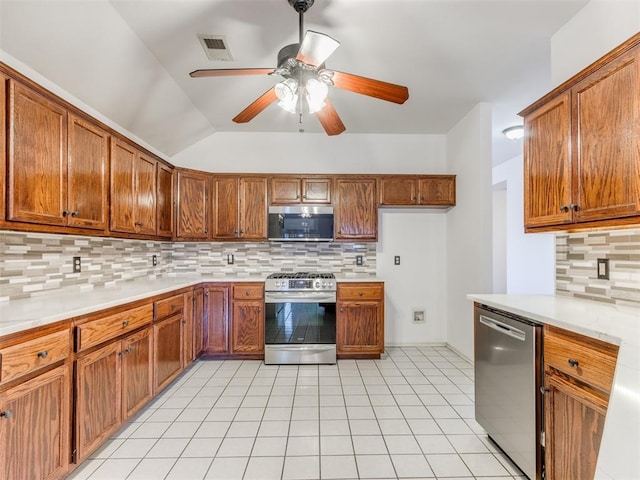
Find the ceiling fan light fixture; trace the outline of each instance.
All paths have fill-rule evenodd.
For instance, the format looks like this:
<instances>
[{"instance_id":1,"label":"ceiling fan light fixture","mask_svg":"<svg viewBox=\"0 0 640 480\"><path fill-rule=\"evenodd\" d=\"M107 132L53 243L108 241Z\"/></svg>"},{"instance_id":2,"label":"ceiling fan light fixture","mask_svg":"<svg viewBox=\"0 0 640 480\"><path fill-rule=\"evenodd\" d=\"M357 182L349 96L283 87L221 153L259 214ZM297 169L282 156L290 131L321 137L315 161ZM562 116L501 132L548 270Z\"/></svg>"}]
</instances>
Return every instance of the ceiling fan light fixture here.
<instances>
[{"instance_id":1,"label":"ceiling fan light fixture","mask_svg":"<svg viewBox=\"0 0 640 480\"><path fill-rule=\"evenodd\" d=\"M306 81L305 88L308 98L312 99L314 103L318 103L324 101L328 94L328 86L323 82L315 78L311 78Z\"/></svg>"},{"instance_id":2,"label":"ceiling fan light fixture","mask_svg":"<svg viewBox=\"0 0 640 480\"><path fill-rule=\"evenodd\" d=\"M296 80L292 78L288 78L279 83L275 85L275 93L277 98L283 103L288 104L292 102L295 104L297 97L298 84Z\"/></svg>"},{"instance_id":3,"label":"ceiling fan light fixture","mask_svg":"<svg viewBox=\"0 0 640 480\"><path fill-rule=\"evenodd\" d=\"M278 102L278 106L289 113L295 114L299 112L297 112L298 102L298 96L296 93L291 99L287 100L282 100Z\"/></svg>"}]
</instances>

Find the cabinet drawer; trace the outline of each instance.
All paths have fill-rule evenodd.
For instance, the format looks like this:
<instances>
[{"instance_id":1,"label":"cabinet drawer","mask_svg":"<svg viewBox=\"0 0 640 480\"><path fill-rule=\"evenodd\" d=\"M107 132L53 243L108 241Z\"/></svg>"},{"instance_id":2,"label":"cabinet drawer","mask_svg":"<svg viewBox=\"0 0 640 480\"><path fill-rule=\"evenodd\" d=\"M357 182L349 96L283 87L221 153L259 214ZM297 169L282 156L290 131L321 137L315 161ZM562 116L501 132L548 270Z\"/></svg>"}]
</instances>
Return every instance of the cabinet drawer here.
<instances>
[{"instance_id":1,"label":"cabinet drawer","mask_svg":"<svg viewBox=\"0 0 640 480\"><path fill-rule=\"evenodd\" d=\"M155 301L155 320L160 320L166 318L175 314L183 311L184 305L184 295L176 295L163 300Z\"/></svg>"},{"instance_id":2,"label":"cabinet drawer","mask_svg":"<svg viewBox=\"0 0 640 480\"><path fill-rule=\"evenodd\" d=\"M88 348L136 329L147 324L150 324L153 317L153 305L149 304L140 307L115 314L82 324L77 326L76 332L77 336L76 341L77 351L79 352Z\"/></svg>"},{"instance_id":3,"label":"cabinet drawer","mask_svg":"<svg viewBox=\"0 0 640 480\"><path fill-rule=\"evenodd\" d=\"M232 288L233 290L233 299L240 300L240 299L253 300L259 300L263 299L263 292L264 288L263 284L252 284L249 283L245 284L234 284Z\"/></svg>"},{"instance_id":4,"label":"cabinet drawer","mask_svg":"<svg viewBox=\"0 0 640 480\"><path fill-rule=\"evenodd\" d=\"M4 383L30 373L46 366L65 359L70 355L70 339L68 330L63 330L31 340L20 343L0 350L0 358L1 370L0 383Z\"/></svg>"},{"instance_id":5,"label":"cabinet drawer","mask_svg":"<svg viewBox=\"0 0 640 480\"><path fill-rule=\"evenodd\" d=\"M337 294L338 300L379 300L383 298L383 287L382 283L354 283L352 284L338 284L338 289Z\"/></svg>"},{"instance_id":6,"label":"cabinet drawer","mask_svg":"<svg viewBox=\"0 0 640 480\"><path fill-rule=\"evenodd\" d=\"M586 383L609 392L612 384L615 369L618 347L607 343L551 327L546 327L544 333L544 363L554 368Z\"/></svg>"}]
</instances>

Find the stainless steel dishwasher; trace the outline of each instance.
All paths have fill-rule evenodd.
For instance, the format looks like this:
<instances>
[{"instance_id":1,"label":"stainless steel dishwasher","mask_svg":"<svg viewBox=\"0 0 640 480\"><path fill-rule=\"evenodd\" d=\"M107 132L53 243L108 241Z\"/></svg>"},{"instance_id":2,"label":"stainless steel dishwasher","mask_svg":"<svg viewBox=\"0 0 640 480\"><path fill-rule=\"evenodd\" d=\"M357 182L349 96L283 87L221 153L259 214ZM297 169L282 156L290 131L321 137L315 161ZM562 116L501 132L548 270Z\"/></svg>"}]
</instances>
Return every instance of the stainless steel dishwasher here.
<instances>
[{"instance_id":1,"label":"stainless steel dishwasher","mask_svg":"<svg viewBox=\"0 0 640 480\"><path fill-rule=\"evenodd\" d=\"M542 345L541 326L527 319L476 304L475 311L474 359L475 379L475 414L477 422L485 429L489 436L531 480L538 478L542 470L541 427L543 407L539 390L542 383L541 352Z\"/></svg>"}]
</instances>

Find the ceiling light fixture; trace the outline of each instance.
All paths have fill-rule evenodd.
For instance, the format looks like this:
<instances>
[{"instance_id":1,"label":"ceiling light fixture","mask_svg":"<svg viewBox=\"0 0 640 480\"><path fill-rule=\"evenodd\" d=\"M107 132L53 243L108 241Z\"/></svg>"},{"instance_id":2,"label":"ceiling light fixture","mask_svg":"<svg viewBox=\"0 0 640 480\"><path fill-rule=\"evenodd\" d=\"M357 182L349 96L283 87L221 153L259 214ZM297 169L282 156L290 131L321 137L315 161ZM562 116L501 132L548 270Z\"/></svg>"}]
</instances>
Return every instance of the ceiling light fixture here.
<instances>
[{"instance_id":1,"label":"ceiling light fixture","mask_svg":"<svg viewBox=\"0 0 640 480\"><path fill-rule=\"evenodd\" d=\"M319 111L326 105L324 101L328 94L328 85L323 81L314 77L308 78L304 84L299 83L298 79L291 77L275 85L275 94L279 101L278 105L286 111L294 114L298 113L298 107L299 95L306 99L309 113L315 113Z\"/></svg>"},{"instance_id":2,"label":"ceiling light fixture","mask_svg":"<svg viewBox=\"0 0 640 480\"><path fill-rule=\"evenodd\" d=\"M505 129L504 128L503 133L508 139L513 140L518 140L524 137L524 127L521 125L516 125L518 126L513 126Z\"/></svg>"}]
</instances>

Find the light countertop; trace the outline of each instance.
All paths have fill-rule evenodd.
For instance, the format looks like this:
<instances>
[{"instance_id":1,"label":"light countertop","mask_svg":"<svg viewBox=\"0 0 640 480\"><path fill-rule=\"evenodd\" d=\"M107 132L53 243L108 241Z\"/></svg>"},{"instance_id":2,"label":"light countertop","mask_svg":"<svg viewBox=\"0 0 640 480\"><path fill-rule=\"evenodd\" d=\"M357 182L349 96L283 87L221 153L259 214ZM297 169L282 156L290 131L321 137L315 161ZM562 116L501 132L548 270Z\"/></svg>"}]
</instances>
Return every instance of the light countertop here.
<instances>
[{"instance_id":1,"label":"light countertop","mask_svg":"<svg viewBox=\"0 0 640 480\"><path fill-rule=\"evenodd\" d=\"M619 350L615 373L595 475L595 479L640 480L640 397L640 308L617 306L613 304L573 298L568 296L538 295L514 295L470 294L467 298L479 303L526 317L544 324L548 324L611 343L619 346Z\"/></svg>"}]
</instances>

